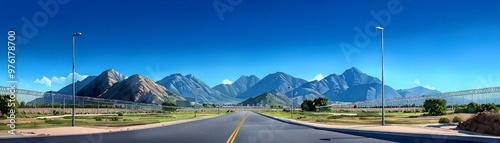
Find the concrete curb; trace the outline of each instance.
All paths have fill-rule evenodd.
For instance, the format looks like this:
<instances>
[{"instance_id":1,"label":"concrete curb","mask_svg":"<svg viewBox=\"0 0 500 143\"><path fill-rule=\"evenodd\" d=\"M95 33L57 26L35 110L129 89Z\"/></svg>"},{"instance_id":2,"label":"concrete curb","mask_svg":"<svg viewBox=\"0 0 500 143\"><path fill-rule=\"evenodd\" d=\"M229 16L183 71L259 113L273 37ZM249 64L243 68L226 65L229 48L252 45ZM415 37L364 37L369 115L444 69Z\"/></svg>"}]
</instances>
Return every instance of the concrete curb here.
<instances>
[{"instance_id":1,"label":"concrete curb","mask_svg":"<svg viewBox=\"0 0 500 143\"><path fill-rule=\"evenodd\" d=\"M215 116L209 116L193 118L186 119L180 120L170 121L166 122L154 123L152 124L157 124L157 126L146 127L142 128L133 128L135 126L132 126L128 127L132 129L127 129L127 130L122 129L118 131L118 129L115 131L111 131L111 129L104 129L109 131L104 132L95 133L91 133L71 134L57 135L41 136L17 136L19 135L13 136L9 136L11 135L5 136L0 136L0 141L3 139L9 139L22 138L26 138L53 137L58 136L58 137L62 136L66 136L85 135L94 135L105 134L122 132L131 131L141 130L148 129L164 127L173 125L182 124L186 123L199 121L203 120L210 119L222 116L225 116L223 115L219 115ZM81 127L85 127L87 126L83 126ZM2 131L6 131L8 130L4 130ZM168 125L163 125L166 124ZM53 127L56 128L58 127Z\"/></svg>"},{"instance_id":2,"label":"concrete curb","mask_svg":"<svg viewBox=\"0 0 500 143\"><path fill-rule=\"evenodd\" d=\"M429 134L409 133L397 132L375 131L358 130L354 129L336 128L321 127L305 124L292 121L288 119L283 119L268 115L262 114L263 113L254 112L257 113L257 114L283 122L296 125L304 126L316 129L330 131L345 133L369 134L388 135L394 136L409 137L427 138L436 139L443 139L458 140L462 141L481 142L496 143L500 143L500 138L490 138L486 137L470 136L447 135L433 134Z\"/></svg>"}]
</instances>

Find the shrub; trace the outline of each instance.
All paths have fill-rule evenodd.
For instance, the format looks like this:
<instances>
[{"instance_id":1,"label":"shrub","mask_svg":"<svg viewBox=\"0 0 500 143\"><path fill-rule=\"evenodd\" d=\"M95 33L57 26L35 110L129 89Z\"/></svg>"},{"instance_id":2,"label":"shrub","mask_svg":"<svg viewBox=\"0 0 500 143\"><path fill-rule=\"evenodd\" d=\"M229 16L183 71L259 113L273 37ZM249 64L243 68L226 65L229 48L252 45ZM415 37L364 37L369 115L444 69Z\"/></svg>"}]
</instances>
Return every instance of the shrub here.
<instances>
[{"instance_id":1,"label":"shrub","mask_svg":"<svg viewBox=\"0 0 500 143\"><path fill-rule=\"evenodd\" d=\"M454 114L455 113L469 113L467 108L463 107L459 107L455 108Z\"/></svg>"},{"instance_id":2,"label":"shrub","mask_svg":"<svg viewBox=\"0 0 500 143\"><path fill-rule=\"evenodd\" d=\"M439 123L450 123L450 120L447 118L440 118L439 121Z\"/></svg>"},{"instance_id":3,"label":"shrub","mask_svg":"<svg viewBox=\"0 0 500 143\"><path fill-rule=\"evenodd\" d=\"M327 117L327 119L339 119L344 117L341 116L331 116Z\"/></svg>"},{"instance_id":4,"label":"shrub","mask_svg":"<svg viewBox=\"0 0 500 143\"><path fill-rule=\"evenodd\" d=\"M304 111L314 111L316 110L314 104L315 103L311 100L307 99L306 100L305 99L301 105L301 109Z\"/></svg>"},{"instance_id":5,"label":"shrub","mask_svg":"<svg viewBox=\"0 0 500 143\"><path fill-rule=\"evenodd\" d=\"M118 121L120 119L117 117L113 117L112 116L111 121Z\"/></svg>"},{"instance_id":6,"label":"shrub","mask_svg":"<svg viewBox=\"0 0 500 143\"><path fill-rule=\"evenodd\" d=\"M432 98L430 99L426 99L424 103L424 110L426 113L427 111L429 116L434 116L445 115L446 113L446 100L442 99L436 99Z\"/></svg>"},{"instance_id":7,"label":"shrub","mask_svg":"<svg viewBox=\"0 0 500 143\"><path fill-rule=\"evenodd\" d=\"M475 113L479 112L479 110L481 106L478 104L474 102L470 102L467 106L467 112L470 113Z\"/></svg>"},{"instance_id":8,"label":"shrub","mask_svg":"<svg viewBox=\"0 0 500 143\"><path fill-rule=\"evenodd\" d=\"M7 119L8 118L7 114L4 114L0 117L3 119Z\"/></svg>"},{"instance_id":9,"label":"shrub","mask_svg":"<svg viewBox=\"0 0 500 143\"><path fill-rule=\"evenodd\" d=\"M419 116L409 116L409 118L417 118L421 116Z\"/></svg>"},{"instance_id":10,"label":"shrub","mask_svg":"<svg viewBox=\"0 0 500 143\"><path fill-rule=\"evenodd\" d=\"M95 117L95 119L94 117L95 121L102 121L102 118L100 117Z\"/></svg>"},{"instance_id":11,"label":"shrub","mask_svg":"<svg viewBox=\"0 0 500 143\"><path fill-rule=\"evenodd\" d=\"M459 117L455 116L452 121L454 122L452 123L461 123L462 121L463 120Z\"/></svg>"},{"instance_id":12,"label":"shrub","mask_svg":"<svg viewBox=\"0 0 500 143\"><path fill-rule=\"evenodd\" d=\"M123 119L123 121L134 121L131 119Z\"/></svg>"},{"instance_id":13,"label":"shrub","mask_svg":"<svg viewBox=\"0 0 500 143\"><path fill-rule=\"evenodd\" d=\"M297 117L297 119L304 119L308 118L304 116L301 116Z\"/></svg>"},{"instance_id":14,"label":"shrub","mask_svg":"<svg viewBox=\"0 0 500 143\"><path fill-rule=\"evenodd\" d=\"M326 107L322 108L318 108L318 112L333 112L333 109L329 107Z\"/></svg>"},{"instance_id":15,"label":"shrub","mask_svg":"<svg viewBox=\"0 0 500 143\"><path fill-rule=\"evenodd\" d=\"M57 110L53 110L52 113L53 111L53 115L62 115L63 113L62 112Z\"/></svg>"},{"instance_id":16,"label":"shrub","mask_svg":"<svg viewBox=\"0 0 500 143\"><path fill-rule=\"evenodd\" d=\"M166 101L161 104L164 106L177 106L177 105L175 101Z\"/></svg>"},{"instance_id":17,"label":"shrub","mask_svg":"<svg viewBox=\"0 0 500 143\"><path fill-rule=\"evenodd\" d=\"M118 115L119 116L123 116L125 114L123 112L119 112Z\"/></svg>"},{"instance_id":18,"label":"shrub","mask_svg":"<svg viewBox=\"0 0 500 143\"><path fill-rule=\"evenodd\" d=\"M482 104L479 112L494 110L496 112L500 111L499 110L499 106L498 108L495 104L491 103L488 103L490 104Z\"/></svg>"}]
</instances>

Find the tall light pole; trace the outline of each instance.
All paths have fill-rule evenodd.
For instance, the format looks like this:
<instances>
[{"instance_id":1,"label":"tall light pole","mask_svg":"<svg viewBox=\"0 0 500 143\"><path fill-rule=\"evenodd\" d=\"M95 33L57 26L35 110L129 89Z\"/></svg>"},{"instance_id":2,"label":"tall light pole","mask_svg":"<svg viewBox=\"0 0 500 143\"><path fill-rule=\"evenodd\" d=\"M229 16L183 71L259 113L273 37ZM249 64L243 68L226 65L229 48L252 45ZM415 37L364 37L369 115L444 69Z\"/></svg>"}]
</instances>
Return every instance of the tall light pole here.
<instances>
[{"instance_id":1,"label":"tall light pole","mask_svg":"<svg viewBox=\"0 0 500 143\"><path fill-rule=\"evenodd\" d=\"M290 89L291 96L290 94L292 103L291 110L291 117L293 120L293 113L294 107L293 92L293 88L290 86L287 87Z\"/></svg>"},{"instance_id":2,"label":"tall light pole","mask_svg":"<svg viewBox=\"0 0 500 143\"><path fill-rule=\"evenodd\" d=\"M378 26L374 28L376 28L376 29L381 31L382 33L381 51L382 55L382 122L382 126L385 126L385 115L384 98L384 28L383 28L379 26Z\"/></svg>"},{"instance_id":3,"label":"tall light pole","mask_svg":"<svg viewBox=\"0 0 500 143\"><path fill-rule=\"evenodd\" d=\"M219 104L218 109L218 113L216 114L220 114L221 102L220 97L221 99L221 95L219 93L218 100Z\"/></svg>"},{"instance_id":4,"label":"tall light pole","mask_svg":"<svg viewBox=\"0 0 500 143\"><path fill-rule=\"evenodd\" d=\"M83 34L80 32L75 32L72 37L72 89L73 99L72 116L72 127L76 126L75 125L75 77L74 79L75 71L75 38L76 36L80 36Z\"/></svg>"},{"instance_id":5,"label":"tall light pole","mask_svg":"<svg viewBox=\"0 0 500 143\"><path fill-rule=\"evenodd\" d=\"M195 110L194 114L194 118L196 118L197 114L197 97L198 91L200 88L198 85L196 88L195 97L195 101L194 106Z\"/></svg>"}]
</instances>

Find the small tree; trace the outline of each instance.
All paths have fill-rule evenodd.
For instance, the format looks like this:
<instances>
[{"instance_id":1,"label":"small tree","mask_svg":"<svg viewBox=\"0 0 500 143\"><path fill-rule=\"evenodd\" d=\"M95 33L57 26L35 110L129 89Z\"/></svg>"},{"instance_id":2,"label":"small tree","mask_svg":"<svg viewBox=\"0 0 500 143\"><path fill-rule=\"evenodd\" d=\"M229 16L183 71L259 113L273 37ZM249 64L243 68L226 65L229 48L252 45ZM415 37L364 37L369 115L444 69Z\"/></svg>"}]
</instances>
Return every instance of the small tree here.
<instances>
[{"instance_id":1,"label":"small tree","mask_svg":"<svg viewBox=\"0 0 500 143\"><path fill-rule=\"evenodd\" d=\"M478 104L474 102L470 102L467 106L467 112L470 113L475 113L479 112L481 106Z\"/></svg>"},{"instance_id":2,"label":"small tree","mask_svg":"<svg viewBox=\"0 0 500 143\"><path fill-rule=\"evenodd\" d=\"M442 99L436 99L433 98L425 100L424 105L424 111L429 113L426 115L434 116L445 115L446 113L446 100Z\"/></svg>"},{"instance_id":3,"label":"small tree","mask_svg":"<svg viewBox=\"0 0 500 143\"><path fill-rule=\"evenodd\" d=\"M11 100L10 95L0 95L0 110L1 114L8 115L6 114L10 114L10 110L13 109L17 115L18 111L17 108L18 110L19 102L18 104L17 99L14 99L14 105L13 105L9 107L10 106L8 105L13 103L9 100Z\"/></svg>"},{"instance_id":4,"label":"small tree","mask_svg":"<svg viewBox=\"0 0 500 143\"><path fill-rule=\"evenodd\" d=\"M24 107L23 108L27 106L25 105L27 105L25 101L21 101L20 104L19 108L20 107Z\"/></svg>"},{"instance_id":5,"label":"small tree","mask_svg":"<svg viewBox=\"0 0 500 143\"><path fill-rule=\"evenodd\" d=\"M321 97L314 99L314 105L317 106L324 106L328 105L328 99L324 97Z\"/></svg>"},{"instance_id":6,"label":"small tree","mask_svg":"<svg viewBox=\"0 0 500 143\"><path fill-rule=\"evenodd\" d=\"M495 104L491 103L487 103L489 104L482 104L479 112L494 110L496 112L500 111L499 110L499 106L498 108Z\"/></svg>"},{"instance_id":7,"label":"small tree","mask_svg":"<svg viewBox=\"0 0 500 143\"><path fill-rule=\"evenodd\" d=\"M210 108L212 106L210 104L204 103L203 106L205 108Z\"/></svg>"},{"instance_id":8,"label":"small tree","mask_svg":"<svg viewBox=\"0 0 500 143\"><path fill-rule=\"evenodd\" d=\"M176 102L172 101L166 101L161 104L164 106L177 106Z\"/></svg>"},{"instance_id":9,"label":"small tree","mask_svg":"<svg viewBox=\"0 0 500 143\"><path fill-rule=\"evenodd\" d=\"M312 100L306 99L306 101L305 99L301 105L301 109L304 111L315 111L315 109L314 102Z\"/></svg>"}]
</instances>

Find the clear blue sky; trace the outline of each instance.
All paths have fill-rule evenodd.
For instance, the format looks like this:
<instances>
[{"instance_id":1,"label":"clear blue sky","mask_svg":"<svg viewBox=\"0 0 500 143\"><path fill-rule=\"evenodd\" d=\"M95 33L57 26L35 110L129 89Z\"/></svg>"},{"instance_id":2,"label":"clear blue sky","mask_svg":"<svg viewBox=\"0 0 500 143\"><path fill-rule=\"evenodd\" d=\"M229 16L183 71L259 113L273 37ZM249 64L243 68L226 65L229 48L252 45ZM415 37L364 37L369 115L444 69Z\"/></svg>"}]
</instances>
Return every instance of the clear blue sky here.
<instances>
[{"instance_id":1,"label":"clear blue sky","mask_svg":"<svg viewBox=\"0 0 500 143\"><path fill-rule=\"evenodd\" d=\"M451 91L492 86L500 86L500 1L492 0L478 2L470 0L458 1L404 0L392 1L340 0L319 0L315 1L305 0L243 0L239 3L229 3L225 0L218 0L218 9L233 9L222 13L223 21L217 13L213 0L200 1L196 0L146 0L98 1L70 0L60 1L57 12L48 13L35 1L0 1L1 22L0 26L5 44L8 29L16 29L18 38L23 37L28 41L22 43L18 42L16 70L20 88L43 91L48 90L57 90L70 83L70 79L64 80L71 71L71 34L79 30L84 35L76 39L76 71L82 75L96 75L106 69L113 68L128 76L138 73L155 80L174 73L193 74L204 80L211 86L221 83L224 79L235 80L240 76L254 74L261 78L270 73L281 71L311 81L318 73L326 76L333 73L339 74L346 69L354 66L366 73L380 78L380 33L371 28L371 24L383 25L385 29L385 45L386 83L396 89L409 88L416 86L428 86L443 91ZM358 52L348 56L342 49L341 43L353 45ZM356 26L363 31L368 24L369 29L365 41L353 40L360 37L356 30ZM379 24L371 12L380 13L389 12L391 19L382 16L383 22ZM25 28L23 17L35 25L36 33ZM390 13L388 6L396 6L394 13ZM7 70L0 79L7 81ZM0 54L5 60L7 54ZM53 5L48 8L54 10ZM49 87L47 81L51 82Z\"/></svg>"}]
</instances>

